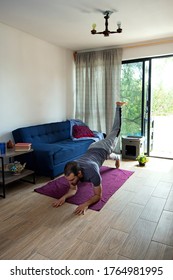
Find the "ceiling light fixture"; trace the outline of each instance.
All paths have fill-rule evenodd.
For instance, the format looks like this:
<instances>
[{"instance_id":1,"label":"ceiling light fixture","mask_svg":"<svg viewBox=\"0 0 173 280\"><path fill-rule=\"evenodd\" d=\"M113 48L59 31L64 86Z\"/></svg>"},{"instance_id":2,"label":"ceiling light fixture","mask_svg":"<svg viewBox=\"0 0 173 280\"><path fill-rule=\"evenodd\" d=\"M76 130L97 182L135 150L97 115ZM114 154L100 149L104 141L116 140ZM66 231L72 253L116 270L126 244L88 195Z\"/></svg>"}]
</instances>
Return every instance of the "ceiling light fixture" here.
<instances>
[{"instance_id":1,"label":"ceiling light fixture","mask_svg":"<svg viewBox=\"0 0 173 280\"><path fill-rule=\"evenodd\" d=\"M108 19L110 18L110 14L114 13L110 11L106 11L102 14L106 15L104 16L105 20L105 30L101 32L97 32L96 29L96 25L94 22L92 26L93 29L91 30L91 34L95 35L96 34L102 34L106 37L107 37L111 34L117 33L121 33L122 31L121 27L121 23L119 21L117 24L118 27L116 31L109 31L108 26Z\"/></svg>"}]
</instances>

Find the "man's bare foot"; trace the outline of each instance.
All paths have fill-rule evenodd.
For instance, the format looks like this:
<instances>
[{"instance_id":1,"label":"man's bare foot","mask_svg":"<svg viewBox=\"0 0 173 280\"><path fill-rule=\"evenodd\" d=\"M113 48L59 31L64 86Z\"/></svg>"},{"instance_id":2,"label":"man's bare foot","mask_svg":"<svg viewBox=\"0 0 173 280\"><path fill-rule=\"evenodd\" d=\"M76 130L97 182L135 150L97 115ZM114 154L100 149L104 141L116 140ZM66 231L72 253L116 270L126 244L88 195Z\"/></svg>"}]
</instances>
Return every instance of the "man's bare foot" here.
<instances>
[{"instance_id":1,"label":"man's bare foot","mask_svg":"<svg viewBox=\"0 0 173 280\"><path fill-rule=\"evenodd\" d=\"M119 101L115 103L117 104L116 105L120 107L125 106L123 105L127 105L127 102L123 102Z\"/></svg>"}]
</instances>

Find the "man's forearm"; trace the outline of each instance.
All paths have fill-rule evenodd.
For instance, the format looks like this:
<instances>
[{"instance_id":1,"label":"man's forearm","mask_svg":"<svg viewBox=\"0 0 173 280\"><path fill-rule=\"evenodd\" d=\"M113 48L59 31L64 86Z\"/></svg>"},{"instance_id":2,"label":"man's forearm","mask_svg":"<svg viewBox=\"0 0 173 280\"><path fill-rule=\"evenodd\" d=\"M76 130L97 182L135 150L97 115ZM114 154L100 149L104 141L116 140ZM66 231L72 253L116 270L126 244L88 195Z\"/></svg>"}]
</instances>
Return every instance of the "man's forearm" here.
<instances>
[{"instance_id":1,"label":"man's forearm","mask_svg":"<svg viewBox=\"0 0 173 280\"><path fill-rule=\"evenodd\" d=\"M101 198L101 196L99 195L95 195L93 196L88 200L84 203L87 207L88 207L93 204L94 204L100 200Z\"/></svg>"},{"instance_id":2,"label":"man's forearm","mask_svg":"<svg viewBox=\"0 0 173 280\"><path fill-rule=\"evenodd\" d=\"M66 199L71 197L75 195L77 191L77 185L76 187L72 189L70 188L68 192L63 196L65 199L66 201Z\"/></svg>"}]
</instances>

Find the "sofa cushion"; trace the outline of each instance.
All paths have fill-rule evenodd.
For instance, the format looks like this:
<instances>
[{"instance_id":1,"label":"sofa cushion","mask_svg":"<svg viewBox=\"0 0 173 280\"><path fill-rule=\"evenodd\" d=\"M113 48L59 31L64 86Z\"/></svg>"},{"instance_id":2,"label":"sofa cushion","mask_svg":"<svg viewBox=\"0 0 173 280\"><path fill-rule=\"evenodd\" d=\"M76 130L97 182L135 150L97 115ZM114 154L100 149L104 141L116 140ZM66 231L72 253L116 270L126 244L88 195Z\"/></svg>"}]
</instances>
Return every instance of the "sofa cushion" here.
<instances>
[{"instance_id":1,"label":"sofa cushion","mask_svg":"<svg viewBox=\"0 0 173 280\"><path fill-rule=\"evenodd\" d=\"M94 135L92 131L86 126L74 125L73 128L73 135L75 138L90 137L94 137Z\"/></svg>"},{"instance_id":2,"label":"sofa cushion","mask_svg":"<svg viewBox=\"0 0 173 280\"><path fill-rule=\"evenodd\" d=\"M49 123L19 128L17 129L12 132L16 143L17 142L29 142L33 144L36 143L52 143L63 140L69 138L70 138L70 121L63 121L61 122Z\"/></svg>"},{"instance_id":3,"label":"sofa cushion","mask_svg":"<svg viewBox=\"0 0 173 280\"><path fill-rule=\"evenodd\" d=\"M53 146L57 148L57 153L54 149L53 159L53 163L56 165L62 162L64 162L71 161L72 157L75 158L80 156L86 152L91 143L95 142L91 139L92 140L83 140L79 141L65 140L54 144L50 146Z\"/></svg>"}]
</instances>

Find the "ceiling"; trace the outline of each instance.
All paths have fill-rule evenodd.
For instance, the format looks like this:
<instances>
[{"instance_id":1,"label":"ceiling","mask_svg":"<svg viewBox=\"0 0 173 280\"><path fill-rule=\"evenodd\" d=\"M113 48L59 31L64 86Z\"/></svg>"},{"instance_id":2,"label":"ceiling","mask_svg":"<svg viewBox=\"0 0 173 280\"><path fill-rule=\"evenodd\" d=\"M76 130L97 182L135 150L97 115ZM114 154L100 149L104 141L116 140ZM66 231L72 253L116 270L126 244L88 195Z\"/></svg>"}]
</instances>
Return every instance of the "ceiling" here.
<instances>
[{"instance_id":1,"label":"ceiling","mask_svg":"<svg viewBox=\"0 0 173 280\"><path fill-rule=\"evenodd\" d=\"M173 40L173 18L172 14L173 8L173 0L0 0L0 22L16 28L61 47L64 47L75 51L82 50L86 50L96 48L105 48L140 44L146 42L152 42ZM113 34L108 37L101 35L92 35L90 31L93 23L97 23L97 31L103 31L105 28L105 24L103 12L107 10L114 11L110 17L109 22L109 30L117 30L117 22L121 21L123 32L119 34Z\"/></svg>"}]
</instances>

